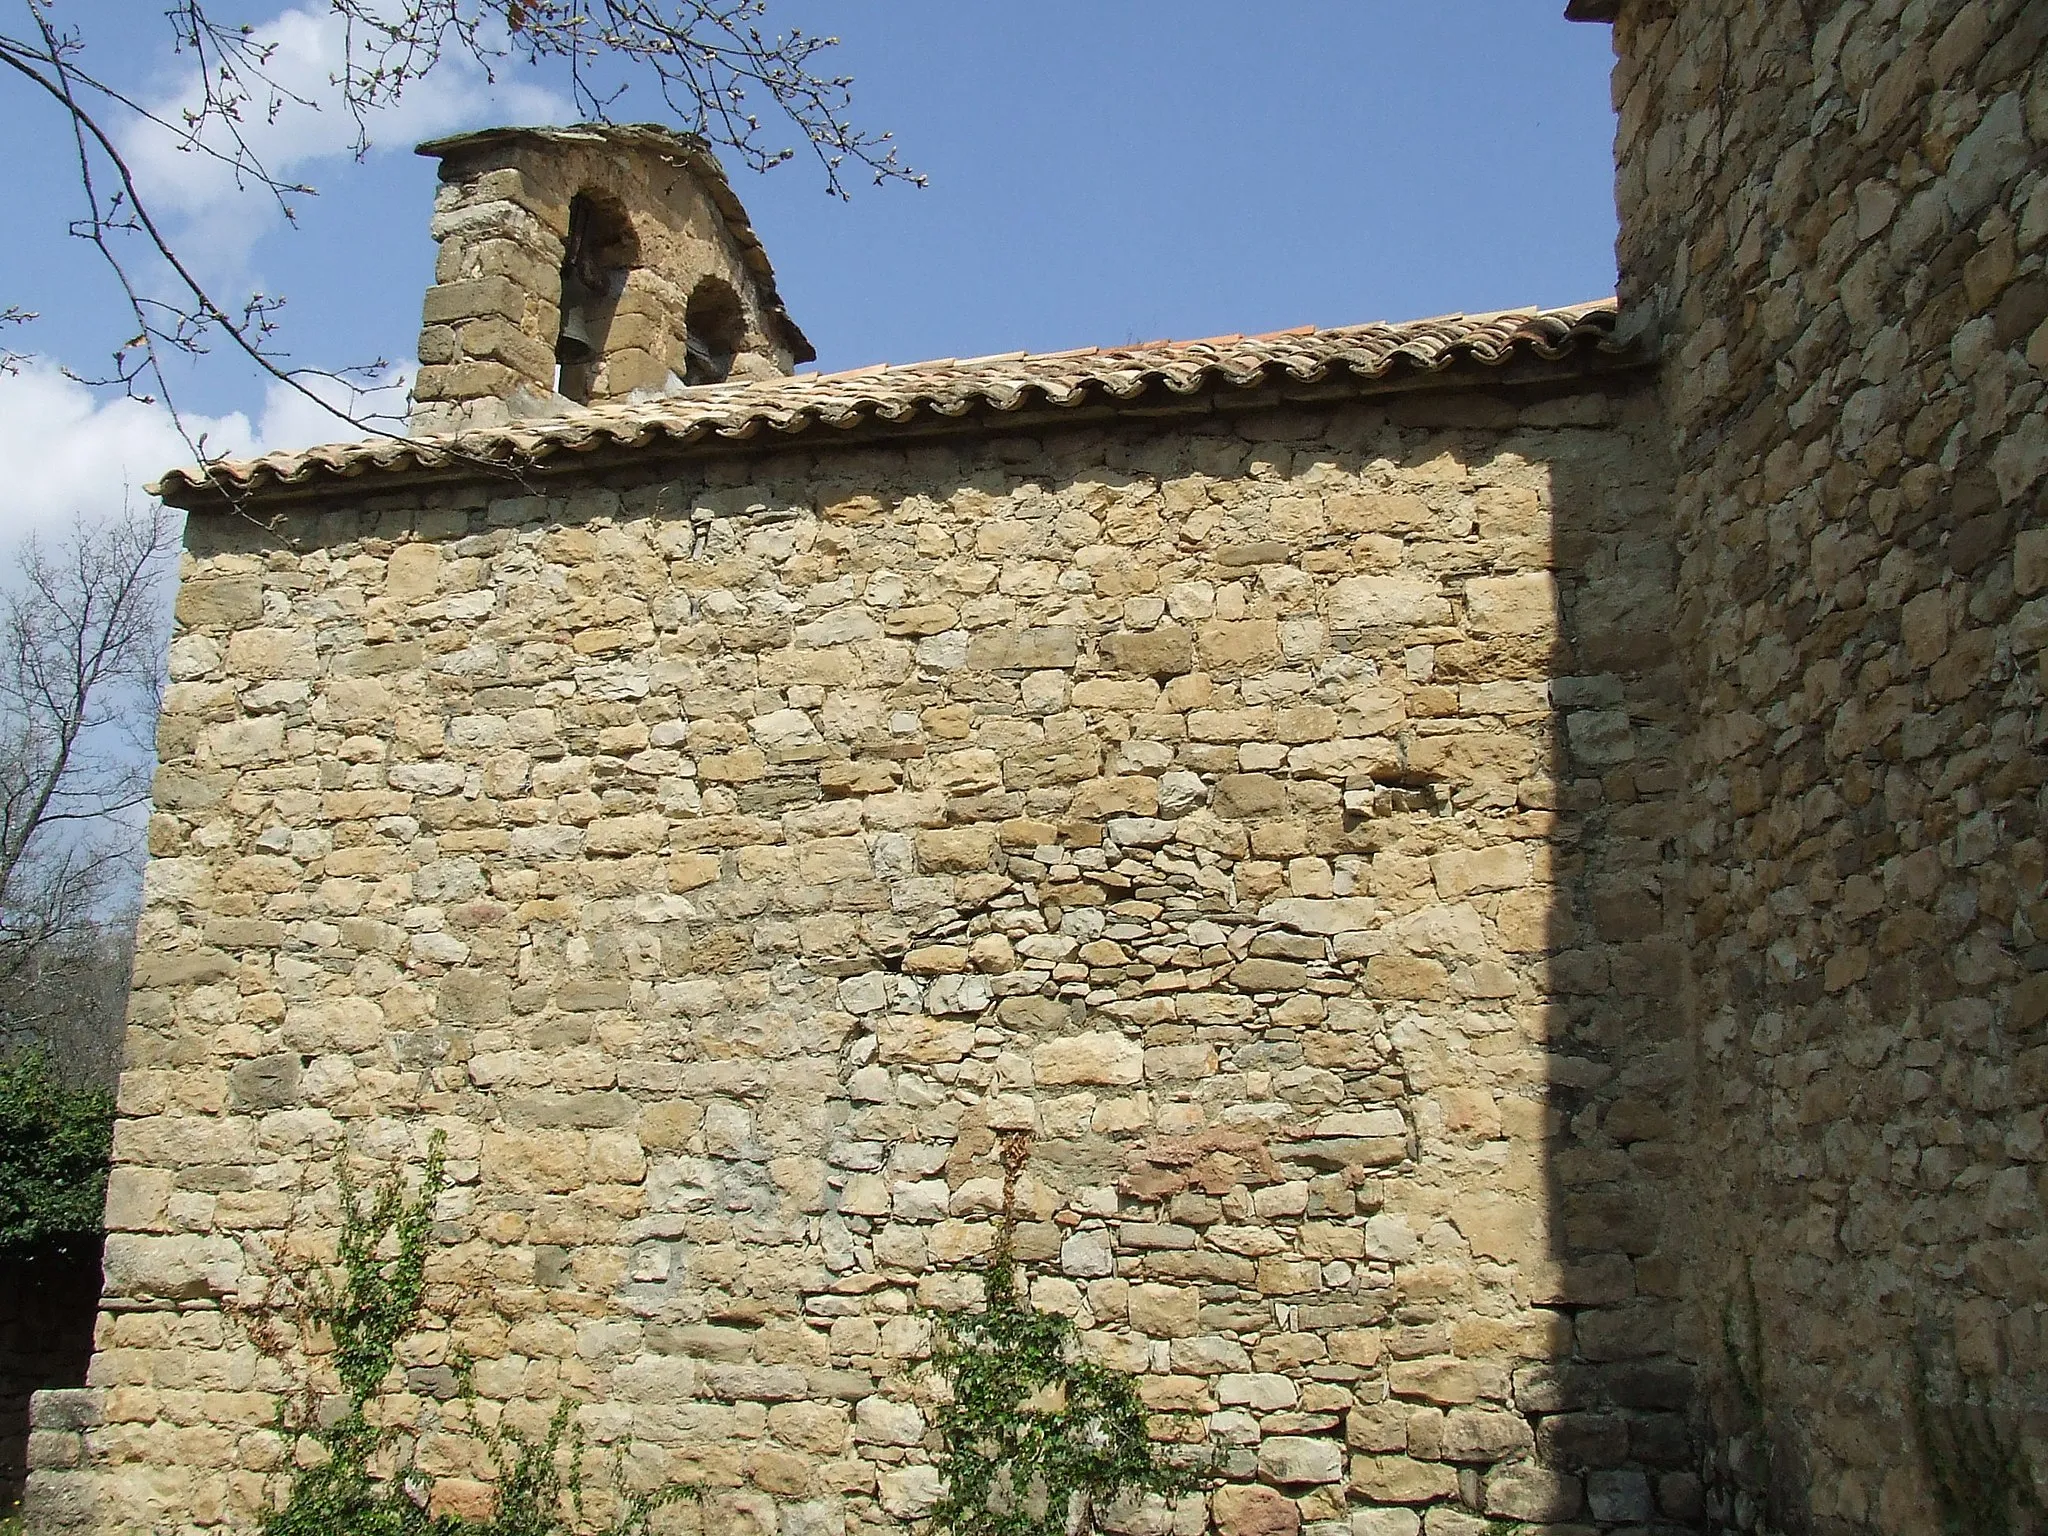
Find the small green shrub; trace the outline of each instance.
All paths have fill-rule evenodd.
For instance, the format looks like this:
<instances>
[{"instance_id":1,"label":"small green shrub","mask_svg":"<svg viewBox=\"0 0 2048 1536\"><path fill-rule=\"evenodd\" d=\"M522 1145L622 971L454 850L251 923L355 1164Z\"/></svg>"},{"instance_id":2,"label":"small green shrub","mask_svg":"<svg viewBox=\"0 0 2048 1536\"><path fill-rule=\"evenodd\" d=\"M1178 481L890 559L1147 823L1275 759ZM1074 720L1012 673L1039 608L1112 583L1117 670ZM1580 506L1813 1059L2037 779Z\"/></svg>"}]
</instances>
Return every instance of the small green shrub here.
<instances>
[{"instance_id":1,"label":"small green shrub","mask_svg":"<svg viewBox=\"0 0 2048 1536\"><path fill-rule=\"evenodd\" d=\"M1072 1321L1035 1310L1019 1296L1013 1263L1004 1252L985 1271L987 1306L982 1312L949 1316L937 1330L935 1365L951 1382L952 1400L938 1408L936 1422L943 1448L937 1460L945 1488L932 1518L939 1529L957 1536L1064 1536L1091 1528L1094 1509L1124 1493L1179 1494L1199 1486L1198 1476L1160 1460L1148 1436L1146 1409L1126 1375L1081 1357Z\"/></svg>"},{"instance_id":2,"label":"small green shrub","mask_svg":"<svg viewBox=\"0 0 2048 1536\"><path fill-rule=\"evenodd\" d=\"M398 1346L419 1327L426 1310L426 1269L435 1203L446 1185L444 1145L437 1135L412 1192L395 1170L364 1198L341 1162L336 1175L342 1215L334 1270L307 1267L280 1275L297 1331L327 1334L344 1402L324 1408L316 1384L308 1377L281 1411L281 1428L295 1443L313 1441L316 1455L301 1459L285 1503L263 1520L263 1536L562 1536L589 1530L583 1494L587 1452L568 1401L558 1403L545 1434L532 1439L505 1425L475 1429L495 1464L495 1496L489 1516L477 1520L449 1512L429 1513L429 1483L414 1470L415 1439L380 1410L398 1367ZM652 1493L621 1496L611 1536L646 1536L655 1511L696 1494L688 1485L672 1484ZM258 1339L277 1358L290 1358L275 1336Z\"/></svg>"},{"instance_id":3,"label":"small green shrub","mask_svg":"<svg viewBox=\"0 0 2048 1536\"><path fill-rule=\"evenodd\" d=\"M1096 1509L1124 1494L1178 1495L1204 1485L1200 1473L1163 1461L1149 1440L1147 1411L1129 1376L1082 1356L1075 1326L1068 1318L1035 1310L1020 1293L1011 1244L1015 1181L1029 1147L1027 1137L1006 1141L1004 1206L997 1248L984 1274L985 1309L935 1317L934 1367L950 1384L951 1398L936 1410L942 1495L932 1514L935 1528L952 1536L1076 1536L1092 1528Z\"/></svg>"},{"instance_id":4,"label":"small green shrub","mask_svg":"<svg viewBox=\"0 0 2048 1536\"><path fill-rule=\"evenodd\" d=\"M69 1086L60 1079L45 1051L32 1048L0 1060L0 1257L21 1258L85 1250L101 1241L114 1108L113 1096L103 1089Z\"/></svg>"},{"instance_id":5,"label":"small green shrub","mask_svg":"<svg viewBox=\"0 0 2048 1536\"><path fill-rule=\"evenodd\" d=\"M1912 1415L1924 1465L1945 1536L2037 1536L2048 1527L2048 1510L2036 1495L2030 1461L2008 1424L2001 1419L1981 1385L1974 1387L1954 1360L1954 1348L1940 1349L1935 1328L1924 1323L1915 1337ZM1937 1367L1936 1354L1949 1357Z\"/></svg>"}]
</instances>

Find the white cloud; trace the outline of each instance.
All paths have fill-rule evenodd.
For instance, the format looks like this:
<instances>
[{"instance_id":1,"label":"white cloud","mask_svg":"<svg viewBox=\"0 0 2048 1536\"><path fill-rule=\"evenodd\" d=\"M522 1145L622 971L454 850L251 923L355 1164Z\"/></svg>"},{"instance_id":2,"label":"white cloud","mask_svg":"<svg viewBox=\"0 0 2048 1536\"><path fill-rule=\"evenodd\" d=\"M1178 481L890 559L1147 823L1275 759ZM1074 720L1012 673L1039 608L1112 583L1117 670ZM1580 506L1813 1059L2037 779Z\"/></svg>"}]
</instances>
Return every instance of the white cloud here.
<instances>
[{"instance_id":1,"label":"white cloud","mask_svg":"<svg viewBox=\"0 0 2048 1536\"><path fill-rule=\"evenodd\" d=\"M267 100L252 101L241 114L243 135L273 178L317 183L319 163L352 155L358 130L334 82L344 70L349 45L347 23L321 0L284 11L254 31L252 47L272 49L265 66L285 97L274 115L266 115ZM179 148L180 135L138 120L122 136L122 152L156 206L186 226L179 241L220 263L236 264L259 236L282 220L274 200L260 187L239 179L232 165L203 151ZM519 81L489 80L480 66L452 43L435 68L367 120L372 142L380 148L407 147L421 139L490 123L562 121L574 117L572 106L552 90ZM177 88L148 103L157 118L175 124L202 100L197 74L189 72ZM216 122L205 135L209 144L224 151L231 143Z\"/></svg>"},{"instance_id":2,"label":"white cloud","mask_svg":"<svg viewBox=\"0 0 2048 1536\"><path fill-rule=\"evenodd\" d=\"M26 535L59 530L77 516L97 522L147 500L140 487L174 464L188 460L192 454L164 409L124 398L102 399L42 359L32 359L13 375L0 378L0 526L0 543L12 544ZM205 434L209 450L244 453L255 437L247 418L239 413L219 418L191 418L186 425L196 435Z\"/></svg>"},{"instance_id":3,"label":"white cloud","mask_svg":"<svg viewBox=\"0 0 2048 1536\"><path fill-rule=\"evenodd\" d=\"M0 375L0 551L29 535L57 533L76 517L95 522L148 502L143 487L167 470L194 460L190 440L203 442L207 453L237 456L356 438L363 434L281 383L272 382L254 422L242 411L219 416L185 415L183 435L164 407L100 394L73 380L47 359L30 359L16 374ZM309 382L317 394L356 413L401 411L411 369L393 369L374 391L352 399L346 386L325 378Z\"/></svg>"}]
</instances>

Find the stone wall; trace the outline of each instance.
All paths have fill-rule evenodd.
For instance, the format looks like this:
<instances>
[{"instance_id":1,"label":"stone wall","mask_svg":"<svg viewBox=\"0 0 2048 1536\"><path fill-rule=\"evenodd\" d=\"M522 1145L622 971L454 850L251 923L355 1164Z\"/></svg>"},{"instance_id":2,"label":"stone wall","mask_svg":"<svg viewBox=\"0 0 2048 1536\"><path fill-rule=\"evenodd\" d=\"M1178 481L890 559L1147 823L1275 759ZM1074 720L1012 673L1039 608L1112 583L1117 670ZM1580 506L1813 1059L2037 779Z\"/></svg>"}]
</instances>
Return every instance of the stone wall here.
<instances>
[{"instance_id":1,"label":"stone wall","mask_svg":"<svg viewBox=\"0 0 2048 1536\"><path fill-rule=\"evenodd\" d=\"M1017 1241L1035 1304L1075 1316L1091 1351L1137 1376L1163 1434L1215 1442L1225 1485L1139 1525L1272 1536L1475 1536L1494 1518L1630 1529L1697 1510L1673 1331L1682 1275L1661 1235L1684 1058L1676 916L1678 698L1661 429L1629 380L1506 397L1475 390L1076 428L1047 424L678 465L556 494L453 490L286 509L278 525L196 515L179 606L109 1214L108 1293L89 1394L57 1405L32 1499L46 1528L247 1524L283 1486L270 1365L233 1312L261 1291L264 1252L332 1224L332 1162L414 1160L441 1130L453 1162L433 1276L465 1296L457 1326L416 1350L422 1394L457 1350L474 1357L479 1394L531 1428L566 1394L597 1443L633 1447L635 1474L700 1480L717 1529L799 1535L897 1529L931 1503L927 1307L970 1303L997 1230L999 1137L1029 1136ZM427 1452L445 1505L475 1502L478 1448L451 1435Z\"/></svg>"},{"instance_id":2,"label":"stone wall","mask_svg":"<svg viewBox=\"0 0 2048 1536\"><path fill-rule=\"evenodd\" d=\"M1964 1397L1998 1403L2000 1430L2048 1477L2043 1103L2048 1099L2048 907L2043 906L2043 642L2048 639L2047 401L2048 7L2019 0L1652 4L1624 3L1617 23L1622 294L1627 318L1665 348L1663 395L1677 459L1678 641L1691 713L1685 819L1699 1077L1690 1145L1696 1287L1689 1348L1719 1378L1717 1526L1919 1533L1938 1529L1915 1400L1931 1400L1937 1430Z\"/></svg>"}]
</instances>

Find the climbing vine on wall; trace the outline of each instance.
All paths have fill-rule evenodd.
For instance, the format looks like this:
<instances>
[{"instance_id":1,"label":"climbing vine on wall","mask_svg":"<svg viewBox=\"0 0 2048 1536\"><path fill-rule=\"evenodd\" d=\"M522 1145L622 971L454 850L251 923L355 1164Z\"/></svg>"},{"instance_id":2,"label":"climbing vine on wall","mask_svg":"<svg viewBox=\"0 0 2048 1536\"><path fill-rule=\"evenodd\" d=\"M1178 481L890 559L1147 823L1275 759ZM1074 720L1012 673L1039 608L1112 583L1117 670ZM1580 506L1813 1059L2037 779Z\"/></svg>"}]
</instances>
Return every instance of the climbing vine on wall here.
<instances>
[{"instance_id":1,"label":"climbing vine on wall","mask_svg":"<svg viewBox=\"0 0 2048 1536\"><path fill-rule=\"evenodd\" d=\"M2011 1417L1994 1408L1992 1384L1971 1380L1958 1360L1954 1342L1934 1323L1923 1320L1916 1331L1913 1348L1912 1420L1930 1490L1946 1536L2037 1536L2048 1529L2048 1507L2037 1494L2032 1464Z\"/></svg>"},{"instance_id":2,"label":"climbing vine on wall","mask_svg":"<svg viewBox=\"0 0 2048 1536\"><path fill-rule=\"evenodd\" d=\"M436 1202L446 1186L445 1146L437 1135L412 1189L395 1170L368 1192L357 1189L343 1159L335 1174L341 1210L334 1266L288 1269L276 1276L287 1299L280 1310L287 1329L258 1329L258 1345L296 1370L304 1355L289 1348L289 1335L325 1336L340 1400L304 1374L281 1412L281 1429L301 1448L288 1496L262 1523L263 1536L565 1536L590 1530L584 1499L587 1451L567 1401L558 1404L543 1435L531 1438L508 1426L470 1426L495 1465L494 1496L489 1514L481 1518L430 1509L430 1481L416 1471L417 1436L389 1410L404 1379L398 1369L399 1347L428 1316L426 1272ZM696 1495L688 1485L672 1484L651 1493L621 1495L609 1531L614 1536L646 1536L656 1510ZM473 1411L464 1370L463 1404Z\"/></svg>"},{"instance_id":3,"label":"climbing vine on wall","mask_svg":"<svg viewBox=\"0 0 2048 1536\"><path fill-rule=\"evenodd\" d=\"M951 1398L936 1411L943 1493L932 1514L935 1527L951 1536L1075 1536L1092 1528L1097 1509L1122 1495L1149 1493L1171 1496L1203 1486L1201 1472L1164 1461L1149 1439L1146 1410L1130 1376L1083 1357L1073 1321L1032 1308L1020 1290L1012 1243L1016 1180L1029 1150L1029 1137L1012 1136L1003 1143L1004 1201L998 1243L984 1274L986 1305L980 1312L951 1314L936 1320L934 1366L950 1384Z\"/></svg>"}]
</instances>

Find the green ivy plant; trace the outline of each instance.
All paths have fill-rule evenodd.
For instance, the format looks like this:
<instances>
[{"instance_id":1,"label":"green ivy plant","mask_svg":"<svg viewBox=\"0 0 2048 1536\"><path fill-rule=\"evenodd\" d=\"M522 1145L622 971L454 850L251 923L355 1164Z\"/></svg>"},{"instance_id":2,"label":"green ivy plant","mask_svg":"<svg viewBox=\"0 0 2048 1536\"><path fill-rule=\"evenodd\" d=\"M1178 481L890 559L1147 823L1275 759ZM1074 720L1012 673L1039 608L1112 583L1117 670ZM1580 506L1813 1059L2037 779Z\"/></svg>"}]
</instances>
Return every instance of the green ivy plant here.
<instances>
[{"instance_id":1,"label":"green ivy plant","mask_svg":"<svg viewBox=\"0 0 2048 1536\"><path fill-rule=\"evenodd\" d=\"M1004 1202L997 1246L984 1272L985 1309L936 1317L933 1367L950 1383L951 1397L936 1410L942 1495L933 1512L934 1527L949 1536L1077 1536L1092 1529L1097 1508L1125 1494L1179 1495L1205 1485L1201 1473L1163 1460L1149 1439L1146 1410L1129 1376L1083 1357L1072 1320L1033 1309L1020 1291L1013 1249L1015 1180L1029 1149L1028 1138L1019 1136L1004 1142Z\"/></svg>"},{"instance_id":2,"label":"green ivy plant","mask_svg":"<svg viewBox=\"0 0 2048 1536\"><path fill-rule=\"evenodd\" d=\"M428 1481L415 1472L413 1438L380 1409L398 1371L398 1347L420 1325L427 1306L426 1266L432 1239L433 1209L447 1182L444 1140L436 1135L415 1188L394 1171L364 1197L341 1160L335 1176L342 1213L334 1269L308 1267L280 1274L297 1331L326 1333L342 1398L338 1413L307 1379L281 1410L281 1427L294 1443L313 1442L314 1455L300 1457L286 1501L262 1521L263 1536L567 1536L592 1529L585 1517L584 1480L587 1450L567 1400L557 1405L545 1435L530 1438L507 1426L476 1430L495 1465L495 1496L489 1516L479 1519L430 1508ZM656 1510L697 1495L688 1484L672 1484L650 1493L621 1495L610 1536L646 1536ZM258 1339L275 1358L292 1358L274 1334ZM462 1369L463 1394L468 1398L468 1371Z\"/></svg>"},{"instance_id":3,"label":"green ivy plant","mask_svg":"<svg viewBox=\"0 0 2048 1536\"><path fill-rule=\"evenodd\" d=\"M91 1250L101 1240L114 1111L113 1095L99 1088L69 1086L60 1079L46 1053L33 1047L0 1060L0 1257L18 1259Z\"/></svg>"},{"instance_id":4,"label":"green ivy plant","mask_svg":"<svg viewBox=\"0 0 2048 1536\"><path fill-rule=\"evenodd\" d=\"M1752 1260L1746 1255L1742 1262L1742 1290L1739 1297L1732 1293L1724 1299L1721 1315L1722 1342L1728 1378L1735 1389L1747 1427L1758 1435L1766 1457L1770 1451L1765 1372L1766 1353L1762 1327L1762 1314Z\"/></svg>"},{"instance_id":5,"label":"green ivy plant","mask_svg":"<svg viewBox=\"0 0 2048 1536\"><path fill-rule=\"evenodd\" d=\"M1956 1362L1952 1344L1944 1347L1934 1324L1923 1322L1916 1332L1913 1351L1914 1375L1911 1408L1917 1441L1945 1536L2036 1536L2048 1528L2048 1509L2036 1495L2031 1463L2023 1446L1991 1406L1987 1389L1973 1385ZM1947 1356L1939 1369L1934 1362L1936 1354ZM1936 1376L1947 1378L1938 1386Z\"/></svg>"}]
</instances>

